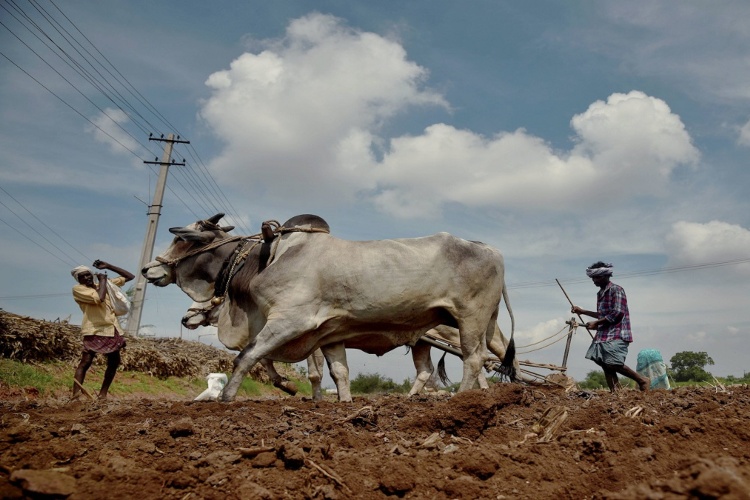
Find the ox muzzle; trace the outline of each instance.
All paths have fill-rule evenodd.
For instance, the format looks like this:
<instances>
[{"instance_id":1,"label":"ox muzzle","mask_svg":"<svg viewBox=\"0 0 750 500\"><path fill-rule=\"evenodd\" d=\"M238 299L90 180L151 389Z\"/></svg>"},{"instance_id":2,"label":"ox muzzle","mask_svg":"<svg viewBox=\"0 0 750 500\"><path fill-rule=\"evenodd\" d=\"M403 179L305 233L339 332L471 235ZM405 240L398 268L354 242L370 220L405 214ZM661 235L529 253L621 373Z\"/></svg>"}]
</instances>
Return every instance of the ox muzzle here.
<instances>
[{"instance_id":1,"label":"ox muzzle","mask_svg":"<svg viewBox=\"0 0 750 500\"><path fill-rule=\"evenodd\" d=\"M148 282L156 286L164 287L175 282L173 267L155 260L150 262L141 270L141 274L145 277Z\"/></svg>"}]
</instances>

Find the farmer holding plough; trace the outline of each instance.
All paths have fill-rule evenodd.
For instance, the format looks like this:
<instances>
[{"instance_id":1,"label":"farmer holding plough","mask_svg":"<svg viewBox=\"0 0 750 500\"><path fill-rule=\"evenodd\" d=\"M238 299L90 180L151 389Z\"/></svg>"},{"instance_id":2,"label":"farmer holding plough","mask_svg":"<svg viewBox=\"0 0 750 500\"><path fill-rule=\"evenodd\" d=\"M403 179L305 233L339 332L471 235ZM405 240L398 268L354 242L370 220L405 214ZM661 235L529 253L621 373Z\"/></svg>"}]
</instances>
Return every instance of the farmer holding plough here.
<instances>
[{"instance_id":1,"label":"farmer holding plough","mask_svg":"<svg viewBox=\"0 0 750 500\"><path fill-rule=\"evenodd\" d=\"M621 388L618 378L618 373L634 380L641 391L647 391L650 383L649 379L640 375L624 364L627 355L629 344L633 341L626 295L622 287L610 281L613 271L613 266L600 261L593 264L586 270L587 275L600 290L597 294L597 311L589 311L573 305L570 312L597 318L585 324L587 329L596 329L597 333L585 356L602 367L609 388L612 393Z\"/></svg>"}]
</instances>

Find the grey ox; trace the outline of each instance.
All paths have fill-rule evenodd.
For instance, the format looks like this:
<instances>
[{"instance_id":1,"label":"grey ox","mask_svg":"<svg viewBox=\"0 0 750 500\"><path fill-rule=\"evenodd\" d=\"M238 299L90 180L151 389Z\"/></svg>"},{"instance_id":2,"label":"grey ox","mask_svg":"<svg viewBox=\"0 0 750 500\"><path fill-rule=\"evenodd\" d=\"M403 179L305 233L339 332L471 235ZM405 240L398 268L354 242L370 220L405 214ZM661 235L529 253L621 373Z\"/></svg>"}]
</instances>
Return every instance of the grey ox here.
<instances>
[{"instance_id":1,"label":"grey ox","mask_svg":"<svg viewBox=\"0 0 750 500\"><path fill-rule=\"evenodd\" d=\"M420 339L411 349L412 358L416 373L414 383L408 395L412 396L428 388L434 389L437 375L444 385L448 382L442 359L438 366L439 370L436 374L431 358L431 346ZM185 327L192 330L202 326L217 326L219 314L222 304L215 305L208 301L203 303L193 302L181 320ZM340 346L335 346L332 354L330 344L327 348L329 358L328 362L330 374L337 387L338 401L351 402L351 393L349 381L349 371L346 359L334 359ZM313 401L319 401L323 399L322 385L324 353L318 348L307 360L307 372L312 391ZM451 345L458 345L460 341L459 333L456 328L440 325L425 332L425 336L444 341ZM290 394L296 394L290 388L295 386L276 371L271 360L260 360L263 365L273 385ZM508 342L497 324L492 339L488 339L487 349L501 361L504 359ZM513 366L519 380L524 380L516 358ZM479 380L480 386L484 386L483 375L480 371ZM496 363L492 361L487 362L493 366L486 369L492 370Z\"/></svg>"},{"instance_id":2,"label":"grey ox","mask_svg":"<svg viewBox=\"0 0 750 500\"><path fill-rule=\"evenodd\" d=\"M252 243L243 238L230 236L218 223L223 214L170 231L176 236L169 248L141 271L149 282L159 287L176 283L196 302L229 300L220 310L217 326L219 339L228 348L241 351L235 360L233 374L220 396L223 401L233 401L245 374L263 358L290 363L302 361L319 348L335 347L343 353L344 345L380 355L399 345L415 345L424 332L439 325L458 327L463 363L463 375L459 391L469 390L482 381L479 376L487 355L486 343L494 334L500 301L504 298L513 322L505 288L503 257L499 251L485 244L467 241L445 233L419 238L354 242L335 238L321 228L329 226L315 215L300 215L289 220L274 234ZM513 378L513 330L503 366Z\"/></svg>"}]
</instances>

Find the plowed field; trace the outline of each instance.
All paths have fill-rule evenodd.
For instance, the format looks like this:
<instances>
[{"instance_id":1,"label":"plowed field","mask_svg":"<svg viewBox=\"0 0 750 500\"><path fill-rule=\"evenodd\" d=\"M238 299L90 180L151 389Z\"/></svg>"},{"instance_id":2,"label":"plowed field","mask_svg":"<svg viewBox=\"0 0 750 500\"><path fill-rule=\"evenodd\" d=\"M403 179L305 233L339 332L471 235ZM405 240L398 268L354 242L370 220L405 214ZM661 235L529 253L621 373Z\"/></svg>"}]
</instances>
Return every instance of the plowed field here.
<instances>
[{"instance_id":1,"label":"plowed field","mask_svg":"<svg viewBox=\"0 0 750 500\"><path fill-rule=\"evenodd\" d=\"M499 384L486 391L471 391L452 396L354 398L354 403L316 402L297 397L252 400L240 398L232 403L116 398L103 402L8 398L0 403L0 496L6 499L46 495L79 499L316 498L474 498L555 499L610 498L615 499L750 498L750 390L747 386L690 388L644 393L626 389L615 396L605 392L567 392L557 388Z\"/></svg>"}]
</instances>

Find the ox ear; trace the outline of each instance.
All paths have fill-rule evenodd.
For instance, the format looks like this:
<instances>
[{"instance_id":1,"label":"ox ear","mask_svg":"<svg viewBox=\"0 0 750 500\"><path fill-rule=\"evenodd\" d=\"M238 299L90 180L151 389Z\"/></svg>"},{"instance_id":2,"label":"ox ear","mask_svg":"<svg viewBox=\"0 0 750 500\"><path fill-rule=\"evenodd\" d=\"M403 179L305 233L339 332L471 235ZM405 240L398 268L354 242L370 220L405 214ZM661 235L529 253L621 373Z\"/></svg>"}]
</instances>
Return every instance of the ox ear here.
<instances>
[{"instance_id":1,"label":"ox ear","mask_svg":"<svg viewBox=\"0 0 750 500\"><path fill-rule=\"evenodd\" d=\"M217 225L219 221L223 218L225 214L221 213L217 213L217 214L205 220L215 225Z\"/></svg>"},{"instance_id":2,"label":"ox ear","mask_svg":"<svg viewBox=\"0 0 750 500\"><path fill-rule=\"evenodd\" d=\"M235 226L224 226L220 228L223 232L229 232L235 228Z\"/></svg>"},{"instance_id":3,"label":"ox ear","mask_svg":"<svg viewBox=\"0 0 750 500\"><path fill-rule=\"evenodd\" d=\"M203 244L207 244L214 240L216 235L210 231L198 231L182 227L174 227L169 229L169 232L175 235L184 241L189 242L197 242Z\"/></svg>"}]
</instances>

